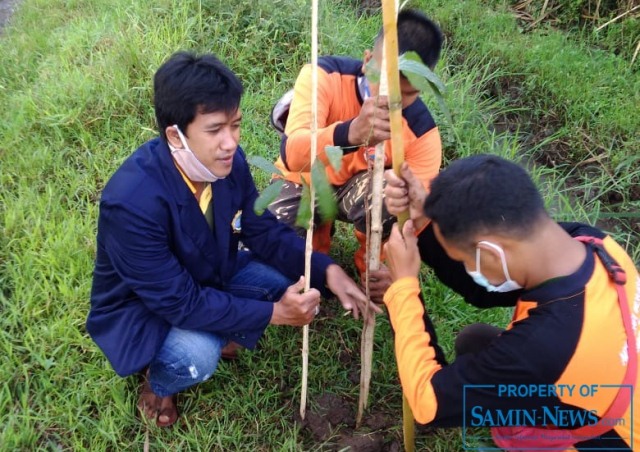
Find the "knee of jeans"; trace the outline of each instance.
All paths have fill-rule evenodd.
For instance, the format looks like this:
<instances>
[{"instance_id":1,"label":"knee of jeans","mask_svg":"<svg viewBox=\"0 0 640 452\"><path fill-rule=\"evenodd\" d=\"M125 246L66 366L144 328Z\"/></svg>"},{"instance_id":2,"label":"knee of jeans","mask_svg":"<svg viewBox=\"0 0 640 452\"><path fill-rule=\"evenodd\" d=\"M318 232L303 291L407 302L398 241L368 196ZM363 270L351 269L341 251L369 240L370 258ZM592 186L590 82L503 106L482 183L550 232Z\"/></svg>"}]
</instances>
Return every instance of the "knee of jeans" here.
<instances>
[{"instance_id":1,"label":"knee of jeans","mask_svg":"<svg viewBox=\"0 0 640 452\"><path fill-rule=\"evenodd\" d=\"M200 383L209 379L215 371L217 367L220 356L216 355L217 356L200 357L196 356L192 356L190 360L187 364L187 369L191 378L194 383Z\"/></svg>"}]
</instances>

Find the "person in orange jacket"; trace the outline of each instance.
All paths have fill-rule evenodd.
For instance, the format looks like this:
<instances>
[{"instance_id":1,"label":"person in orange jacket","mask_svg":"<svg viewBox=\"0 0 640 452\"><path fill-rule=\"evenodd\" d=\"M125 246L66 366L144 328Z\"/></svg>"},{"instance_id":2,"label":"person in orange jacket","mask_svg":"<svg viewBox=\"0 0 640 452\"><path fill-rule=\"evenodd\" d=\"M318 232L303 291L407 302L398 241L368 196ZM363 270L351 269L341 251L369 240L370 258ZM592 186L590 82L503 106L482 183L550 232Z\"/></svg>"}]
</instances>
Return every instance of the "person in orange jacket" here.
<instances>
[{"instance_id":1,"label":"person in orange jacket","mask_svg":"<svg viewBox=\"0 0 640 452\"><path fill-rule=\"evenodd\" d=\"M366 217L365 206L370 195L368 170L375 145L386 140L385 165L390 168L391 161L389 112L387 96L378 96L378 86L366 77L367 66L372 59L378 68L382 59L382 30L376 39L373 51L365 50L363 60L334 56L320 57L318 63L318 158L325 164L329 182L334 186L339 210L337 219L354 224L356 237L361 245L354 257L356 266L361 275L365 273ZM275 165L283 174L285 182L279 196L268 208L282 221L294 227L302 192L302 178L310 182L311 66L306 64L300 72L293 90L286 94L274 108L272 119L274 126L282 132L280 155ZM419 97L420 92L401 76L403 138L407 163L426 188L441 166L442 150L440 135L432 115ZM434 68L439 58L442 45L442 34L437 25L417 10L404 10L399 13L397 24L399 53L415 51L427 66ZM333 224L315 215L314 251L329 252ZM340 146L344 153L339 171L335 171L328 163L325 146ZM383 238L388 237L394 217L384 210L383 215ZM377 286L371 286L372 294L380 300L389 283L388 279ZM304 234L304 229L298 228L299 234Z\"/></svg>"},{"instance_id":2,"label":"person in orange jacket","mask_svg":"<svg viewBox=\"0 0 640 452\"><path fill-rule=\"evenodd\" d=\"M579 223L557 223L547 214L542 197L524 169L513 163L492 155L478 155L454 162L433 180L428 194L406 165L402 169L402 178L387 170L386 203L391 214L410 209L410 217L401 233L396 224L385 247L393 283L383 297L395 332L395 353L404 393L418 422L436 426L491 427L494 442L505 450L563 450L573 447L578 450L640 450L640 422L634 412L639 408L636 339L640 322L640 277L634 263L621 246L599 229ZM421 260L430 265L440 280L478 307L514 306L513 321L504 329L484 324L473 324L461 330L455 344L457 358L447 365L420 296L418 276Z\"/></svg>"}]
</instances>

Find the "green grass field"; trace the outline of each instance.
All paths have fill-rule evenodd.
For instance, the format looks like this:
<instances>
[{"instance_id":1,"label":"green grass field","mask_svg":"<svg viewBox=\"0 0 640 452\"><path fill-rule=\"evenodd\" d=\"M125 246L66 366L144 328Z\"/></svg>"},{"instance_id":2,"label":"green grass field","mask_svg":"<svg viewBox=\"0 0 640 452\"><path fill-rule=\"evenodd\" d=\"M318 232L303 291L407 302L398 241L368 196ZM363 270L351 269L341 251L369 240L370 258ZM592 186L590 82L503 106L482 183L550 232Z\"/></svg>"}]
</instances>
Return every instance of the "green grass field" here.
<instances>
[{"instance_id":1,"label":"green grass field","mask_svg":"<svg viewBox=\"0 0 640 452\"><path fill-rule=\"evenodd\" d=\"M262 0L227 2L219 0L24 0L0 38L0 276L0 450L142 450L146 440L151 450L292 451L348 450L354 439L370 438L374 450L397 450L402 446L401 398L388 320L378 319L370 407L362 427L356 430L351 419L357 407L361 323L341 315L335 301L326 302L318 319L311 325L309 387L309 421L297 422L301 367L301 329L270 327L256 352L243 354L237 362L223 363L209 381L180 395L181 419L174 428L164 431L140 421L135 410L137 380L118 378L85 331L94 254L97 210L101 189L115 169L138 146L155 135L151 82L154 71L173 52L182 49L217 53L244 81L242 146L248 153L275 159L279 148L278 135L269 127L270 106L292 85L298 70L310 57L310 2L299 0ZM640 264L640 167L639 132L640 78L636 69L615 55L591 49L555 30L522 34L506 4L473 0L456 2L425 0L408 3L424 9L441 24L447 36L446 50L437 71L448 86L447 102L454 116L453 124L445 123L434 99L424 96L440 123L447 161L480 152L494 153L526 163L545 194L549 208L557 219L582 221L607 227ZM358 16L357 0L321 1L320 52L360 57L381 25L379 14ZM465 325L479 320L503 326L509 319L509 310L478 311L432 279L426 269L422 276L426 301L446 352L451 358L453 337ZM461 429L434 430L418 429L417 450L462 451ZM352 272L351 255L355 247L350 228L340 224L332 254ZM342 418L326 408L335 401L347 413ZM266 176L257 170L256 181L262 189L267 183Z\"/></svg>"}]
</instances>

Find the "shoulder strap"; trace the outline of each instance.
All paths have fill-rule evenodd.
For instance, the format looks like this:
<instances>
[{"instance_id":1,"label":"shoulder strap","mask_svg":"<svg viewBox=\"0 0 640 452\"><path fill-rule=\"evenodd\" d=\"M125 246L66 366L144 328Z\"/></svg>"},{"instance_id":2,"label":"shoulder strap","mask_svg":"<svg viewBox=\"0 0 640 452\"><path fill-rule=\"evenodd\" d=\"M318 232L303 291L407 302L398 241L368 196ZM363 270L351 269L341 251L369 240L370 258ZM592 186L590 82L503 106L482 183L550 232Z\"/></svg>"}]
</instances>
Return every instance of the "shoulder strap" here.
<instances>
[{"instance_id":1,"label":"shoulder strap","mask_svg":"<svg viewBox=\"0 0 640 452\"><path fill-rule=\"evenodd\" d=\"M633 388L637 374L637 353L635 334L633 329L629 307L625 289L626 279L626 273L604 247L602 239L586 236L573 237L592 246L608 273L610 278L615 285L618 296L618 300L626 335L628 360L627 367L623 380L621 384ZM608 410L601 418L620 419L626 411L633 395L626 389L621 387ZM600 425L586 426L572 430L573 435L588 436L598 436L612 429L612 427Z\"/></svg>"}]
</instances>

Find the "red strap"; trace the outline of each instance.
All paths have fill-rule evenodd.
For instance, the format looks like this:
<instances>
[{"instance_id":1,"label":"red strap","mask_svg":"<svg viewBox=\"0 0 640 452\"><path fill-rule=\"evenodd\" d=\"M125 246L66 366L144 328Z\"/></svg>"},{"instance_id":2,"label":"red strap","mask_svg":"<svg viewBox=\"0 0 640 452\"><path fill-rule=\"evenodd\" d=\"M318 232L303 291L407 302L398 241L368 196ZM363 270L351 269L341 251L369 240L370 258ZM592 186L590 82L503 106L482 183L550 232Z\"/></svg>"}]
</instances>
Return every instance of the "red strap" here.
<instances>
[{"instance_id":1,"label":"red strap","mask_svg":"<svg viewBox=\"0 0 640 452\"><path fill-rule=\"evenodd\" d=\"M616 287L624 327L626 335L628 360L626 372L621 384L633 387L637 376L637 351L635 334L632 325L626 292L624 286L626 279L625 272L605 250L601 238L580 236L575 239L591 244L596 248L596 253L603 263ZM631 394L626 388L620 388L608 410L601 418L617 419L622 417L630 404ZM571 430L572 434L583 437L590 436L598 436L612 429L612 427L599 424L586 426Z\"/></svg>"},{"instance_id":2,"label":"red strap","mask_svg":"<svg viewBox=\"0 0 640 452\"><path fill-rule=\"evenodd\" d=\"M626 282L626 275L624 271L605 249L602 240L597 238L580 236L574 238L591 245L606 269L617 291L619 305L626 336L628 361L622 384L631 387L631 391L620 387L612 403L605 413L601 418L618 419L622 417L628 408L632 397L632 393L637 375L637 351L635 334L632 325L630 311L624 286ZM523 443L531 450L535 448L555 449L571 447L575 444L601 435L611 430L614 427L598 424L581 427L576 429L565 429L534 427L492 427L491 432L495 443L502 448L508 450L522 450ZM556 432L565 437L557 439L550 439L543 436ZM523 442L523 438L527 438L534 441Z\"/></svg>"}]
</instances>

